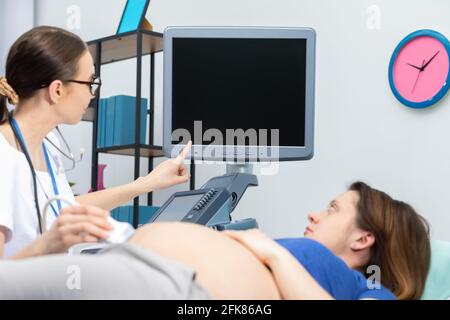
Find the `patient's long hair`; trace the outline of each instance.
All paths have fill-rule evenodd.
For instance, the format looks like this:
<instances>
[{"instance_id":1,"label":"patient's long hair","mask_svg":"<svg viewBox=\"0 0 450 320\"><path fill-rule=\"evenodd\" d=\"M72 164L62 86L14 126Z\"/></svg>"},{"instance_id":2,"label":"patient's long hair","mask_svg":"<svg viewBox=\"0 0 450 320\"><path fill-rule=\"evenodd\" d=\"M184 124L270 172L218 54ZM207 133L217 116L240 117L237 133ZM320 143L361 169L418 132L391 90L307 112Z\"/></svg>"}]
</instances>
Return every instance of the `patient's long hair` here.
<instances>
[{"instance_id":1,"label":"patient's long hair","mask_svg":"<svg viewBox=\"0 0 450 320\"><path fill-rule=\"evenodd\" d=\"M429 233L429 226L426 220L421 216L407 203L393 199L385 193L375 189L362 182L355 182L348 189L359 193L359 201L357 205L357 226L361 229L373 233L375 238L375 242L371 249L370 261L360 269L364 272L371 265L377 265L381 271L381 283L400 299L419 299L423 293L430 263L431 251Z\"/></svg>"}]
</instances>

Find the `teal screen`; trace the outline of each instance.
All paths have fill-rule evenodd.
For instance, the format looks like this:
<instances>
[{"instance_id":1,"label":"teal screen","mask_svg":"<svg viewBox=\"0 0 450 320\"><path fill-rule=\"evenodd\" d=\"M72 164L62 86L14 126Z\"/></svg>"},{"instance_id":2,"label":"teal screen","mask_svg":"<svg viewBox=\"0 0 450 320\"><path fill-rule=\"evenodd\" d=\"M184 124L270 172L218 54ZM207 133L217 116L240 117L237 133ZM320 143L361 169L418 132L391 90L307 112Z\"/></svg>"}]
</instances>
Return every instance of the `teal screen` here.
<instances>
[{"instance_id":1,"label":"teal screen","mask_svg":"<svg viewBox=\"0 0 450 320\"><path fill-rule=\"evenodd\" d=\"M131 31L137 30L140 25L142 15L146 7L147 0L128 0L122 19L121 23L119 27L118 33L123 33Z\"/></svg>"}]
</instances>

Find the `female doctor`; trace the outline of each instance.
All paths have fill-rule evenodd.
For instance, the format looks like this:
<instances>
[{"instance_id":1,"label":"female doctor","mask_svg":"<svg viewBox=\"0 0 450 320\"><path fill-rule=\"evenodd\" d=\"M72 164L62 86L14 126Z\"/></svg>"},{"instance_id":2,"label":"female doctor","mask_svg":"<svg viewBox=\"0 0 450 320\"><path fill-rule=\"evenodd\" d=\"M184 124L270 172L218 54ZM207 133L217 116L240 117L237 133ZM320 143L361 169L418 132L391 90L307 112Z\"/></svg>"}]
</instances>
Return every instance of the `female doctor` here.
<instances>
[{"instance_id":1,"label":"female doctor","mask_svg":"<svg viewBox=\"0 0 450 320\"><path fill-rule=\"evenodd\" d=\"M25 33L13 44L8 55L6 66L6 76L0 78L0 257L17 259L40 255L64 252L72 245L83 242L94 242L108 237L111 227L107 221L108 211L123 204L140 195L188 181L189 176L182 160L188 147L178 158L169 160L161 164L148 175L128 184L110 189L79 196L75 199L64 174L60 169L60 145L53 131L59 124L78 124L92 99L96 97L101 81L93 74L94 63L85 43L76 35L55 27L37 27ZM47 225L42 225L43 207L47 201L57 195L76 201L80 206L64 207L64 203L54 201L45 220ZM15 105L14 112L8 113L6 100Z\"/></svg>"}]
</instances>

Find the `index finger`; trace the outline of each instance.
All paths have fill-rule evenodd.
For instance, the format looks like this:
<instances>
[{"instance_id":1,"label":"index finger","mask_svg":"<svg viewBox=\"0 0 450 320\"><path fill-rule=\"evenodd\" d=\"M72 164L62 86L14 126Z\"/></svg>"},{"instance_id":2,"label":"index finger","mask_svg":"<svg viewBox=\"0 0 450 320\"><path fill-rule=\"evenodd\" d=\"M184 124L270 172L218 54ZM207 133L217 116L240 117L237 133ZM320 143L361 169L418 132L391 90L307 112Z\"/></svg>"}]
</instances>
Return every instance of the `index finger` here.
<instances>
[{"instance_id":1,"label":"index finger","mask_svg":"<svg viewBox=\"0 0 450 320\"><path fill-rule=\"evenodd\" d=\"M192 146L192 141L189 141L188 143L183 149L177 157L177 160L182 161L186 158Z\"/></svg>"}]
</instances>

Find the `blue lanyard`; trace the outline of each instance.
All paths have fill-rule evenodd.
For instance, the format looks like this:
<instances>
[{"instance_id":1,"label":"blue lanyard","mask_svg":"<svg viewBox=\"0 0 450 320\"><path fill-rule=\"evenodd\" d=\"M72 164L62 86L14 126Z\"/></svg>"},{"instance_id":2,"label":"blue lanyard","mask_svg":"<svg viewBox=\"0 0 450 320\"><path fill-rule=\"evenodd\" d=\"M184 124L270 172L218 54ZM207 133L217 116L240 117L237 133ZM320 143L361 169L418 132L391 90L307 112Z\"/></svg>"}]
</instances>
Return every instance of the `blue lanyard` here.
<instances>
[{"instance_id":1,"label":"blue lanyard","mask_svg":"<svg viewBox=\"0 0 450 320\"><path fill-rule=\"evenodd\" d=\"M44 143L41 144L43 148L46 161L47 168L51 177L51 179L53 187L54 195L57 196L59 195L59 192L54 173L51 164L47 149ZM25 148L24 152L25 152L29 155L24 138L18 125L14 118L10 120L12 121L11 122L14 127L17 134L22 143ZM60 200L57 200L58 209L60 210L56 211L52 204L50 206L56 218L58 216L58 212L60 212L62 208ZM49 199L47 193L43 190L48 201Z\"/></svg>"},{"instance_id":2,"label":"blue lanyard","mask_svg":"<svg viewBox=\"0 0 450 320\"><path fill-rule=\"evenodd\" d=\"M54 194L55 196L59 196L59 192L55 177L51 164L47 149L44 143L43 144L43 148L46 160L47 167L51 177L53 188ZM58 210L58 212L60 212L62 208L60 200L57 200ZM52 208L57 218L58 214L57 211L56 213L53 207ZM48 197L47 198L49 201Z\"/></svg>"}]
</instances>

